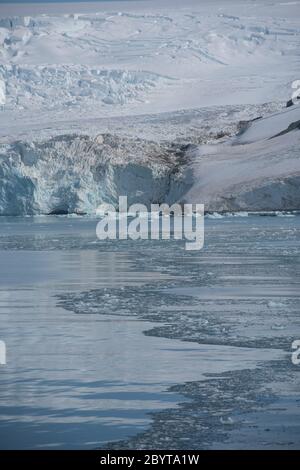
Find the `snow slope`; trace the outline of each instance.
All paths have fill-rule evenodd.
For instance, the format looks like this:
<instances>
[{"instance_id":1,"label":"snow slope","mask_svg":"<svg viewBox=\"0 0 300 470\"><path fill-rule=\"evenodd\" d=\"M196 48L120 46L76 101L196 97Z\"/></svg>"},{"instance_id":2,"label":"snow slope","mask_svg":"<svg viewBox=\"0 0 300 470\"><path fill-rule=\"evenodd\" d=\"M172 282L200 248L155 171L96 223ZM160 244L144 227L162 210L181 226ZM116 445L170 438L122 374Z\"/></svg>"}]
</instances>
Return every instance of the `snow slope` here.
<instances>
[{"instance_id":1,"label":"snow slope","mask_svg":"<svg viewBox=\"0 0 300 470\"><path fill-rule=\"evenodd\" d=\"M70 118L98 117L171 111L187 108L212 105L261 103L289 99L291 92L291 82L298 78L300 37L299 18L300 3L284 3L277 0L270 5L266 0L258 3L247 0L200 2L189 0L182 5L175 5L171 2L158 2L146 0L142 2L123 2L116 7L116 2L106 2L98 7L101 11L88 13L15 16L6 17L7 8L0 4L0 77L7 85L7 104L1 117L6 122L37 122Z\"/></svg>"},{"instance_id":2,"label":"snow slope","mask_svg":"<svg viewBox=\"0 0 300 470\"><path fill-rule=\"evenodd\" d=\"M252 122L242 134L231 140L219 145L203 145L191 151L190 158L192 162L193 183L191 188L184 197L184 201L201 201L205 204L206 210L215 211L254 211L299 210L300 204L300 106L295 106L279 113Z\"/></svg>"}]
</instances>

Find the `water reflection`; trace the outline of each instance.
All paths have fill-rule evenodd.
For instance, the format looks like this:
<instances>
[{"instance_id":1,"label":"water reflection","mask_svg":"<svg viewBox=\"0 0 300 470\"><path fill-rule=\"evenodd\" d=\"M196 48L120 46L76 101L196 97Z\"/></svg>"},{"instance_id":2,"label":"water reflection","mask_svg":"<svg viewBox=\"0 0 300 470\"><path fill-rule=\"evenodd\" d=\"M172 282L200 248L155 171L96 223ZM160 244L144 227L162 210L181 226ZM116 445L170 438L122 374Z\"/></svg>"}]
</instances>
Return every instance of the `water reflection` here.
<instances>
[{"instance_id":1,"label":"water reflection","mask_svg":"<svg viewBox=\"0 0 300 470\"><path fill-rule=\"evenodd\" d=\"M27 221L17 220L13 232L17 238L18 250L0 250L0 339L5 340L7 347L7 365L0 368L0 447L5 448L93 448L109 440L125 438L138 432L150 423L148 412L176 405L183 398L165 391L169 385L187 381L200 380L213 370L217 372L255 366L258 360L274 358L282 353L262 349L258 352L254 349L202 345L170 339L144 336L143 331L152 328L153 324L130 316L84 315L85 304L82 305L82 315L74 314L57 305L55 294L86 291L102 288L121 288L125 286L142 286L152 280L160 284L173 277L157 263L146 269L137 269L134 252L125 250L112 252L95 249L68 249L71 242L69 238L74 232L74 223L67 219L37 222L32 227ZM78 223L76 229L82 239L93 244L95 222ZM50 234L49 250L32 251L40 234ZM20 249L20 245L33 235L34 242L30 249ZM12 220L2 227L5 237L11 232ZM64 249L52 249L63 234ZM166 268L173 255L164 252ZM44 244L46 235L41 235Z\"/></svg>"}]
</instances>

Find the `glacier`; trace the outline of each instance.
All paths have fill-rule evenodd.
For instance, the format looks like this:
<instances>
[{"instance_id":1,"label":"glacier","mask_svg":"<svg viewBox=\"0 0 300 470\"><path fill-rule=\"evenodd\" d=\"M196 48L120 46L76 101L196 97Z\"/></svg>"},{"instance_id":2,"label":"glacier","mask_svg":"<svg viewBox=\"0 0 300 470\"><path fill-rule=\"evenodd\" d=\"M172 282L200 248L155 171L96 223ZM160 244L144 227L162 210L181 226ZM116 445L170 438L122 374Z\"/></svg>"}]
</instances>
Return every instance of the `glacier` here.
<instances>
[{"instance_id":1,"label":"glacier","mask_svg":"<svg viewBox=\"0 0 300 470\"><path fill-rule=\"evenodd\" d=\"M297 2L287 4L274 0L271 15L269 4L233 1L226 4L218 0L211 3L188 0L183 7L164 1L158 3L154 1L136 6L127 3L108 5L78 5L78 13L68 11L45 14L27 5L16 11L12 5L1 6L0 30L0 215L68 214L94 214L98 205L104 202L116 203L119 195L128 195L129 202L140 202L148 206L154 202L183 202L204 203L207 211L299 210L299 133L297 127L299 107L284 108L293 91L291 85L298 78L300 34Z\"/></svg>"},{"instance_id":2,"label":"glacier","mask_svg":"<svg viewBox=\"0 0 300 470\"><path fill-rule=\"evenodd\" d=\"M101 203L106 202L117 204L119 196L127 195L129 204L140 202L149 207L151 203L174 202L204 203L206 211L218 212L229 211L276 211L300 209L300 157L299 153L300 135L300 107L296 106L264 118L250 122L244 131L233 137L218 139L209 144L192 145L181 142L157 142L141 138L123 137L111 134L86 135L68 134L55 136L45 140L28 142L18 141L0 146L0 215L65 214L94 214Z\"/></svg>"},{"instance_id":3,"label":"glacier","mask_svg":"<svg viewBox=\"0 0 300 470\"><path fill-rule=\"evenodd\" d=\"M120 195L128 195L129 204L139 201L147 205L164 200L168 192L173 193L183 191L186 177L180 166L181 154L153 142L125 139L107 134L94 137L86 135L63 135L40 142L23 143L18 142L5 146L0 155L1 178L0 183L0 215L26 215L58 213L95 213L98 205L104 202L116 203Z\"/></svg>"}]
</instances>

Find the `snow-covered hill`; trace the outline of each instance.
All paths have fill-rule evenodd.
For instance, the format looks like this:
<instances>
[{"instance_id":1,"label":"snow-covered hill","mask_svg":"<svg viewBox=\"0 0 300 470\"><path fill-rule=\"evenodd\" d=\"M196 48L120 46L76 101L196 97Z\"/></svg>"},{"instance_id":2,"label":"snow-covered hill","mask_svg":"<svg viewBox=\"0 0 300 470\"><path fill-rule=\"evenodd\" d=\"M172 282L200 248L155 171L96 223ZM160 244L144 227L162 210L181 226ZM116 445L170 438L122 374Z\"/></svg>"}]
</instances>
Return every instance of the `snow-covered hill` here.
<instances>
[{"instance_id":1,"label":"snow-covered hill","mask_svg":"<svg viewBox=\"0 0 300 470\"><path fill-rule=\"evenodd\" d=\"M219 145L202 145L191 151L190 156L192 163L193 184L183 200L191 202L197 200L201 201L205 204L206 210L215 211L257 211L300 210L300 106L295 106L284 111L250 123L248 128L239 136Z\"/></svg>"}]
</instances>

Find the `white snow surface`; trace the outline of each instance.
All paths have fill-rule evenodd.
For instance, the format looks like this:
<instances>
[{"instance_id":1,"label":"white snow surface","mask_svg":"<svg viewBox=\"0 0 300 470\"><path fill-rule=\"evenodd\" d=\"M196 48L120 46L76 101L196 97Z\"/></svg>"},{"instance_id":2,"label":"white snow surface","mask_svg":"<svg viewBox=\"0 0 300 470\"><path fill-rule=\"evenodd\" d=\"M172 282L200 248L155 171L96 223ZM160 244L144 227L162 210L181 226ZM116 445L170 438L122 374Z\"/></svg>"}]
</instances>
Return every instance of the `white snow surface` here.
<instances>
[{"instance_id":1,"label":"white snow surface","mask_svg":"<svg viewBox=\"0 0 300 470\"><path fill-rule=\"evenodd\" d=\"M293 95L292 82L300 78L300 2L233 0L226 2L220 0L179 2L146 0L139 2L111 2L77 5L43 5L38 8L28 5L0 5L0 214L14 215L59 212L93 212L102 201L116 201L119 194L128 194L132 202L183 201L206 204L207 211L286 210L300 208L299 184L299 132L297 128L300 106L285 109L285 102ZM240 120L248 120L263 116L234 138ZM295 129L284 133L291 124Z\"/></svg>"},{"instance_id":2,"label":"white snow surface","mask_svg":"<svg viewBox=\"0 0 300 470\"><path fill-rule=\"evenodd\" d=\"M284 111L253 122L249 126L241 135L222 144L208 145L202 145L192 150L190 155L193 178L190 190L184 196L184 201L191 202L198 200L203 202L207 210L214 211L255 211L298 210L300 206L300 130L300 106L295 106Z\"/></svg>"},{"instance_id":3,"label":"white snow surface","mask_svg":"<svg viewBox=\"0 0 300 470\"><path fill-rule=\"evenodd\" d=\"M52 13L21 16L5 16L9 12L22 11L21 7L10 8L0 5L0 78L7 84L7 100L5 119L17 120L21 124L24 119L36 122L70 118L95 117L161 112L194 107L229 104L254 104L288 99L291 94L291 82L299 77L300 15L300 3L284 4L278 0L255 2L249 0L213 1L188 1L178 4L145 0L141 2L112 2L98 3L99 12L94 12L95 5L90 6L91 13L76 13L55 14L55 5L51 7ZM81 8L74 3L67 10ZM26 8L34 14L35 8Z\"/></svg>"}]
</instances>

